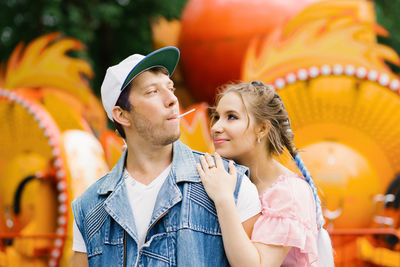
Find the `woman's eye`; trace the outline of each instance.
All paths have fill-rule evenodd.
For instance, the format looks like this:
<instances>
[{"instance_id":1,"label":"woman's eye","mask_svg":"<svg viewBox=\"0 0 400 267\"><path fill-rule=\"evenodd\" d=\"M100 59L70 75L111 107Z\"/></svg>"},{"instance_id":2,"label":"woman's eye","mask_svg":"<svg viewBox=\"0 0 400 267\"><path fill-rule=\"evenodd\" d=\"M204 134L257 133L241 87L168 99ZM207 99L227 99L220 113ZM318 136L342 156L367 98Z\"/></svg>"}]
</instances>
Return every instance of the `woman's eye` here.
<instances>
[{"instance_id":1,"label":"woman's eye","mask_svg":"<svg viewBox=\"0 0 400 267\"><path fill-rule=\"evenodd\" d=\"M169 89L171 90L169 91L175 92L177 90L175 89L177 88L173 87Z\"/></svg>"},{"instance_id":2,"label":"woman's eye","mask_svg":"<svg viewBox=\"0 0 400 267\"><path fill-rule=\"evenodd\" d=\"M227 116L228 120L236 120L239 118L237 116L230 114Z\"/></svg>"},{"instance_id":3,"label":"woman's eye","mask_svg":"<svg viewBox=\"0 0 400 267\"><path fill-rule=\"evenodd\" d=\"M216 122L217 121L220 119L220 116L218 115L214 115L213 118Z\"/></svg>"},{"instance_id":4,"label":"woman's eye","mask_svg":"<svg viewBox=\"0 0 400 267\"><path fill-rule=\"evenodd\" d=\"M149 93L147 94L153 94L157 93L157 90L152 90L147 92Z\"/></svg>"}]
</instances>

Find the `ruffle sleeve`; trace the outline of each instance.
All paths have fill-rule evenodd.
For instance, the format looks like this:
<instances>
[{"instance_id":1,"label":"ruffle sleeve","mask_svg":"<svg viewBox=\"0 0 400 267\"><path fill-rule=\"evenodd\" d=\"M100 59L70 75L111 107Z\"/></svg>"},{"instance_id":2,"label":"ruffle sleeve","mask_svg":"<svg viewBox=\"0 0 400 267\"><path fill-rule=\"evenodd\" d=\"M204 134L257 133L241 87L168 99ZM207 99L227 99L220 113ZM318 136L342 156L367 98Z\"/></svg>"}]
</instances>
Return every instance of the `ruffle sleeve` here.
<instances>
[{"instance_id":1,"label":"ruffle sleeve","mask_svg":"<svg viewBox=\"0 0 400 267\"><path fill-rule=\"evenodd\" d=\"M318 261L317 242L317 230L315 218L315 205L312 197L312 193L307 196L302 195L300 200L297 196L305 192L309 192L308 184L302 180L300 181L292 181L287 177L280 177L269 189L260 196L262 207L262 214L254 225L251 241L272 245L286 246L291 247L298 248L301 253L306 257L309 263ZM291 179L299 180L301 178L293 177ZM310 203L299 202L300 201L305 201Z\"/></svg>"}]
</instances>

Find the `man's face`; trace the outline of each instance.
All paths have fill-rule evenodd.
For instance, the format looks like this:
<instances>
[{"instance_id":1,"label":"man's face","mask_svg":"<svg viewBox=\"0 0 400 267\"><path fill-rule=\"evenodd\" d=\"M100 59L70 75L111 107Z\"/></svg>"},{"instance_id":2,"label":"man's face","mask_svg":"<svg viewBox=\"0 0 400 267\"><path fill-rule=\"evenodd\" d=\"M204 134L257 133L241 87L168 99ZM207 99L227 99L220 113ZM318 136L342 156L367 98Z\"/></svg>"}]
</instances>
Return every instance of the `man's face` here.
<instances>
[{"instance_id":1,"label":"man's face","mask_svg":"<svg viewBox=\"0 0 400 267\"><path fill-rule=\"evenodd\" d=\"M146 141L154 145L166 145L170 144L178 139L180 135L179 119L177 117L179 113L179 106L178 101L174 93L175 90L173 82L168 75L158 72L145 71L136 77L132 83L132 87L129 98L132 108L129 114L131 118L133 131Z\"/></svg>"}]
</instances>

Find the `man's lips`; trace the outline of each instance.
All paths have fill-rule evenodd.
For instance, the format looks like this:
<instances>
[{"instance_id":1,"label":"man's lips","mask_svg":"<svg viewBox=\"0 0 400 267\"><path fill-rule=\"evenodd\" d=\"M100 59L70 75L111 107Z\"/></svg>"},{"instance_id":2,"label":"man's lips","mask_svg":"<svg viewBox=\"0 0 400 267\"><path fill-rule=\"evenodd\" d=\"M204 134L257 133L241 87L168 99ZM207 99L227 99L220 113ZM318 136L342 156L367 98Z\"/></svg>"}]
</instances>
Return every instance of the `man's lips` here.
<instances>
[{"instance_id":1,"label":"man's lips","mask_svg":"<svg viewBox=\"0 0 400 267\"><path fill-rule=\"evenodd\" d=\"M169 116L168 115L167 120L174 120L178 119L178 114L173 114Z\"/></svg>"},{"instance_id":2,"label":"man's lips","mask_svg":"<svg viewBox=\"0 0 400 267\"><path fill-rule=\"evenodd\" d=\"M167 116L167 120L174 120L179 119L184 116L196 110L195 108L192 109L182 114L176 113L170 114L172 115Z\"/></svg>"}]
</instances>

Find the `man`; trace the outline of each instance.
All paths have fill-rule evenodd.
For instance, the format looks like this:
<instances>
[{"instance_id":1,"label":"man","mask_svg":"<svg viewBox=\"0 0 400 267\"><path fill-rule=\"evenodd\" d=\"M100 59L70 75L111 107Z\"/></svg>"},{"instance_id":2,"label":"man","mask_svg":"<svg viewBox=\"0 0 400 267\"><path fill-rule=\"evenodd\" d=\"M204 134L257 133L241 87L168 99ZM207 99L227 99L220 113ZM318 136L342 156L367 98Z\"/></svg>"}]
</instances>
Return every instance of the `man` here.
<instances>
[{"instance_id":1,"label":"man","mask_svg":"<svg viewBox=\"0 0 400 267\"><path fill-rule=\"evenodd\" d=\"M117 65L108 68L101 88L102 102L107 114L127 144L127 148L113 169L89 188L72 203L74 218L74 238L73 245L75 266L226 266L228 263L224 253L222 239L214 205L205 192L196 169L201 153L193 151L178 140L180 134L179 119L179 104L174 92L174 84L170 78L179 59L179 49L172 47L166 47L144 56L136 54L129 57ZM238 165L238 177L235 194L238 209L244 227L249 234L260 210L257 190L245 175L247 169Z\"/></svg>"}]
</instances>

